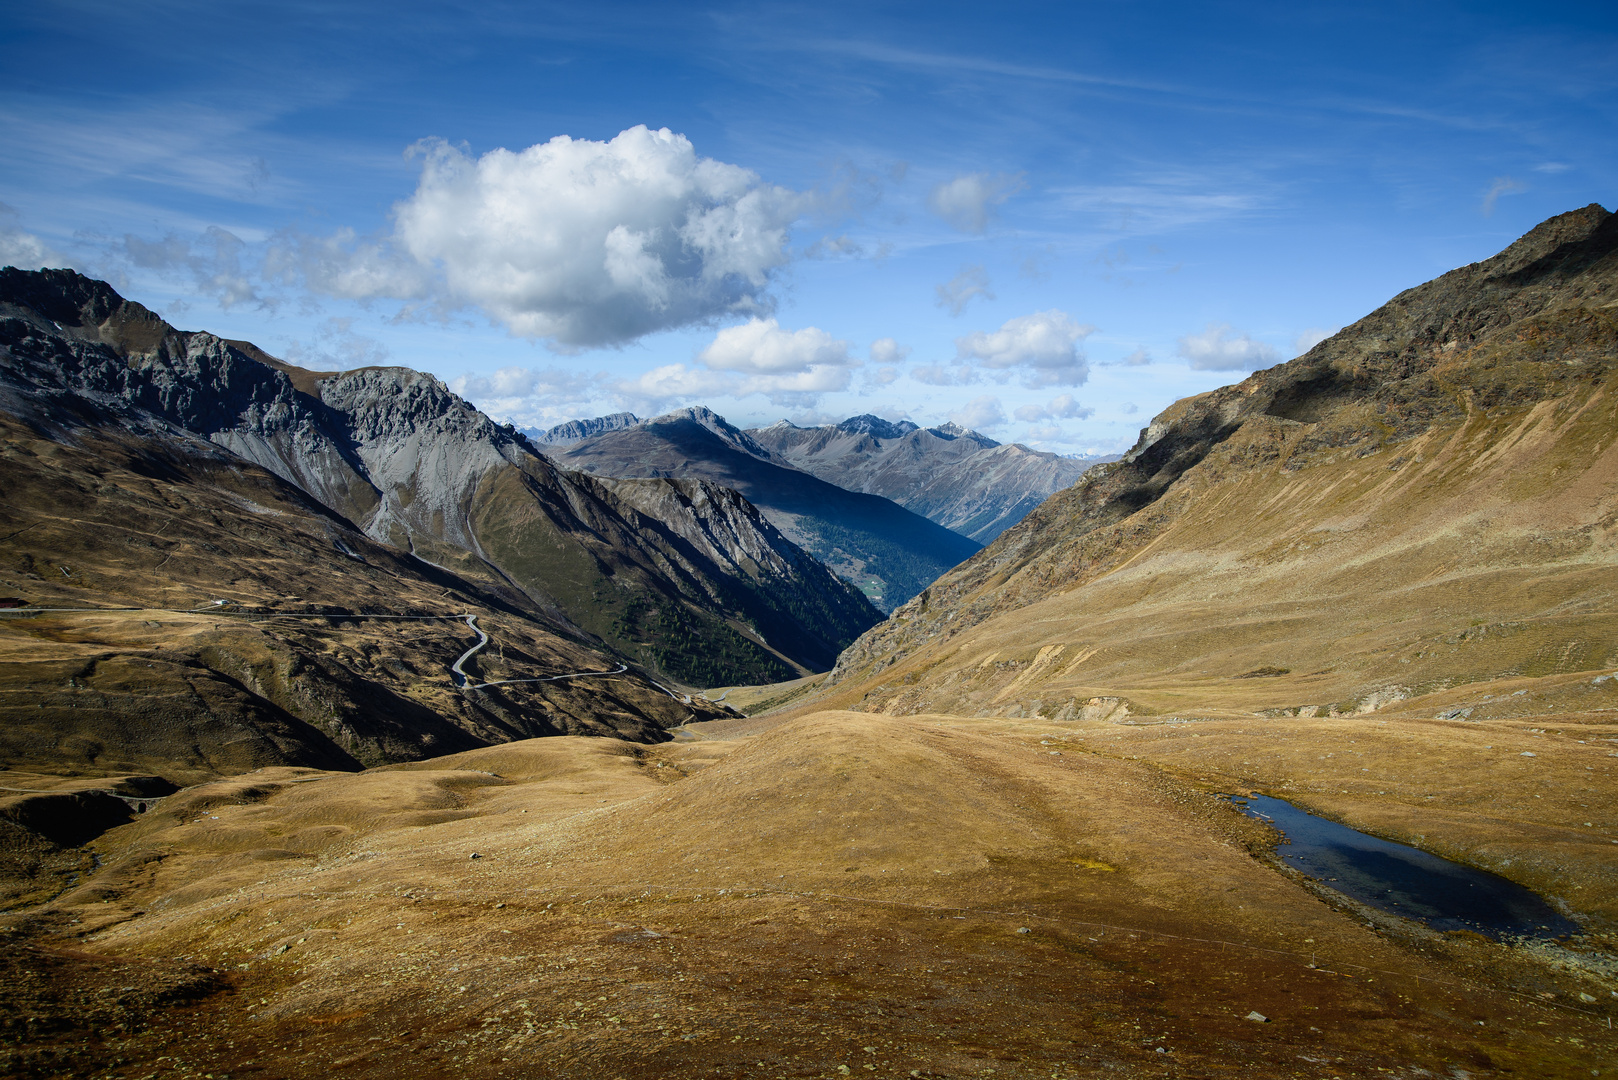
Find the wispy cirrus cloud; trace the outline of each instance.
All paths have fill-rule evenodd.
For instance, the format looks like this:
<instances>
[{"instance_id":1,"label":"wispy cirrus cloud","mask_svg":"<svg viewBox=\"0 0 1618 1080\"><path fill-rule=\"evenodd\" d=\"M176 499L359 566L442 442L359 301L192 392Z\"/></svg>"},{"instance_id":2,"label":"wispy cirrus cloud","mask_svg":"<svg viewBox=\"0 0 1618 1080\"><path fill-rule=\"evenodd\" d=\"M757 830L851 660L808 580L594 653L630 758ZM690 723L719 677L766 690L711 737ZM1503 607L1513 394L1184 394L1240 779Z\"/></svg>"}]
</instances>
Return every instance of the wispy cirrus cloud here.
<instances>
[{"instance_id":1,"label":"wispy cirrus cloud","mask_svg":"<svg viewBox=\"0 0 1618 1080\"><path fill-rule=\"evenodd\" d=\"M1132 183L1051 187L1045 193L1063 212L1093 215L1103 219L1108 229L1133 233L1160 233L1243 216L1262 209L1270 200L1265 184L1255 180L1212 185L1204 175L1167 173Z\"/></svg>"},{"instance_id":2,"label":"wispy cirrus cloud","mask_svg":"<svg viewBox=\"0 0 1618 1080\"><path fill-rule=\"evenodd\" d=\"M996 299L986 269L983 265L966 265L948 282L935 286L936 303L956 316L961 315L972 300L980 298L990 300Z\"/></svg>"},{"instance_id":3,"label":"wispy cirrus cloud","mask_svg":"<svg viewBox=\"0 0 1618 1080\"><path fill-rule=\"evenodd\" d=\"M1527 185L1509 176L1502 176L1494 179L1484 194L1480 206L1481 213L1486 217L1493 215L1499 199L1503 196L1522 193L1528 190Z\"/></svg>"}]
</instances>

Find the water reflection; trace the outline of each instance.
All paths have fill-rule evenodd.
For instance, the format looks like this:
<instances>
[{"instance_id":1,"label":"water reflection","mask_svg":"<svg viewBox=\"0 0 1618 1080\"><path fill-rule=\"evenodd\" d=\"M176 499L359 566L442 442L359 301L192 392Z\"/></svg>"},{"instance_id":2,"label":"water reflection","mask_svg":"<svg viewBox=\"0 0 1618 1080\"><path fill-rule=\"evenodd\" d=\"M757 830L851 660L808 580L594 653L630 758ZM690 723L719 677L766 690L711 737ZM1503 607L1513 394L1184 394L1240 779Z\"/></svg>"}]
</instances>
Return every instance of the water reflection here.
<instances>
[{"instance_id":1,"label":"water reflection","mask_svg":"<svg viewBox=\"0 0 1618 1080\"><path fill-rule=\"evenodd\" d=\"M1578 925L1562 916L1536 894L1498 875L1457 864L1416 848L1383 840L1302 811L1283 800L1261 795L1232 797L1247 815L1270 822L1288 840L1276 850L1288 864L1352 898L1373 907L1419 921L1438 930L1470 930L1496 938L1521 937L1558 937L1578 932Z\"/></svg>"}]
</instances>

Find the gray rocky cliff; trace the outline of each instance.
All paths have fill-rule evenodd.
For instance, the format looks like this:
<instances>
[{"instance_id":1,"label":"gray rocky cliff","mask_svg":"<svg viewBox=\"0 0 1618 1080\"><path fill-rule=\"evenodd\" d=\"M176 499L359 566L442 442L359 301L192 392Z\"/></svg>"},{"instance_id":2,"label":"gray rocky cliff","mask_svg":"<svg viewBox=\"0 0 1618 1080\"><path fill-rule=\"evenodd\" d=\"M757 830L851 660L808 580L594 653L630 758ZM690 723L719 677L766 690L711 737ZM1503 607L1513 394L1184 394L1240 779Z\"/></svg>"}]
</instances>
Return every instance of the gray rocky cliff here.
<instances>
[{"instance_id":1,"label":"gray rocky cliff","mask_svg":"<svg viewBox=\"0 0 1618 1080\"><path fill-rule=\"evenodd\" d=\"M202 440L275 473L376 540L505 586L514 586L567 623L620 645L662 634L681 643L641 658L674 677L723 674L701 661L700 637L736 622L742 637L769 635L769 648L754 655L741 637L730 642L738 673L783 677L829 666L837 651L880 615L772 528L738 495L713 487L616 493L611 486L557 466L511 426L496 424L430 375L397 367L320 374L291 367L242 342L177 330L104 285L68 271L27 272L0 270L0 397L12 412L63 430L90 422ZM715 416L692 416L743 447L751 441ZM778 598L759 585L771 577ZM661 631L639 625L650 617Z\"/></svg>"}]
</instances>

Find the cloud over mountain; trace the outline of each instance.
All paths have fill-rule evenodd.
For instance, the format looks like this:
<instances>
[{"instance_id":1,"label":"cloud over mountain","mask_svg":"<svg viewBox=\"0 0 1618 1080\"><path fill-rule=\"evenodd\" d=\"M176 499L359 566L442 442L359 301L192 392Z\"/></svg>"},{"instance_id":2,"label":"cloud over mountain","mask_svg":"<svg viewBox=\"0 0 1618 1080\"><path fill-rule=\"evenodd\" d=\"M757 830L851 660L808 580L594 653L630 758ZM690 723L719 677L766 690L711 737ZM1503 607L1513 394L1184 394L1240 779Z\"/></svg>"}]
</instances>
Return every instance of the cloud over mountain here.
<instances>
[{"instance_id":1,"label":"cloud over mountain","mask_svg":"<svg viewBox=\"0 0 1618 1080\"><path fill-rule=\"evenodd\" d=\"M12 221L16 218L16 211L4 203L0 203L0 265L13 266L23 269L38 269L44 267L64 267L72 265L38 237L17 227Z\"/></svg>"},{"instance_id":2,"label":"cloud over mountain","mask_svg":"<svg viewBox=\"0 0 1618 1080\"><path fill-rule=\"evenodd\" d=\"M1250 371L1278 363L1281 359L1276 349L1267 343L1256 341L1246 332L1236 333L1229 324L1209 323L1202 332L1183 336L1178 339L1177 354L1188 360L1192 369L1216 371L1238 370Z\"/></svg>"},{"instance_id":3,"label":"cloud over mountain","mask_svg":"<svg viewBox=\"0 0 1618 1080\"><path fill-rule=\"evenodd\" d=\"M1064 312L1053 309L1007 320L999 330L991 332L978 331L955 339L958 360L974 360L986 368L1003 371L1020 370L1024 373L1024 385L1030 388L1063 385L1078 386L1088 379L1088 364L1078 344L1096 330L1094 326L1077 323Z\"/></svg>"},{"instance_id":4,"label":"cloud over mountain","mask_svg":"<svg viewBox=\"0 0 1618 1080\"><path fill-rule=\"evenodd\" d=\"M773 317L722 329L697 357L697 366L674 364L660 366L633 379L621 381L615 388L621 400L652 412L676 401L719 395L738 397L761 394L777 405L809 407L824 393L848 389L852 371L864 364L850 354L850 343L813 326L795 331L781 328Z\"/></svg>"},{"instance_id":5,"label":"cloud over mountain","mask_svg":"<svg viewBox=\"0 0 1618 1080\"><path fill-rule=\"evenodd\" d=\"M301 276L310 288L346 298L393 297L445 308L474 305L518 336L548 340L563 350L621 344L650 333L728 316L766 313L773 305L767 292L772 272L787 262L788 231L807 206L807 196L763 182L752 170L699 156L687 137L638 125L605 142L559 136L516 153L500 148L476 158L442 140L426 140L416 146L424 165L415 194L395 205L393 232L383 237L282 238L272 265L287 276Z\"/></svg>"},{"instance_id":6,"label":"cloud over mountain","mask_svg":"<svg viewBox=\"0 0 1618 1080\"><path fill-rule=\"evenodd\" d=\"M952 420L963 427L979 430L985 430L1003 426L1007 421L1001 401L996 396L984 395L972 399L950 414Z\"/></svg>"},{"instance_id":7,"label":"cloud over mountain","mask_svg":"<svg viewBox=\"0 0 1618 1080\"><path fill-rule=\"evenodd\" d=\"M1095 410L1081 405L1071 394L1061 394L1045 405L1033 404L1020 407L1015 410L1015 415L1018 420L1032 422L1055 419L1084 419L1094 415Z\"/></svg>"}]
</instances>

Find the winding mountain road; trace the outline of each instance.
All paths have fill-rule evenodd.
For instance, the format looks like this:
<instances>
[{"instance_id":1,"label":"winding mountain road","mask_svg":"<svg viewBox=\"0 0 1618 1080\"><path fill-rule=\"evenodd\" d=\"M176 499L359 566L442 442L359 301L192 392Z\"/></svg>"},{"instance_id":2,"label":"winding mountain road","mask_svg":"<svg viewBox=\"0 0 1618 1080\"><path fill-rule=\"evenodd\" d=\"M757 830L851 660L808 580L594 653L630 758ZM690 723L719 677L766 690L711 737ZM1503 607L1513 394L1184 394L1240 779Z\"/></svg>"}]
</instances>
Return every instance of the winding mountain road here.
<instances>
[{"instance_id":1,"label":"winding mountain road","mask_svg":"<svg viewBox=\"0 0 1618 1080\"><path fill-rule=\"evenodd\" d=\"M455 660L450 669L452 681L457 688L470 691L505 685L550 682L594 676L610 676L628 672L628 665L621 662L619 668L612 671L585 671L565 673L546 677L496 680L473 684L462 666L490 643L490 636L477 624L477 614L411 615L308 612L236 612L220 610L228 601L216 600L192 609L168 609L144 607L74 608L23 608L5 609L3 615L11 617L51 613L97 613L149 611L177 614L212 614L262 619L283 618L374 619L403 621L462 620L478 635L478 640ZM672 697L679 698L665 688L658 686Z\"/></svg>"},{"instance_id":2,"label":"winding mountain road","mask_svg":"<svg viewBox=\"0 0 1618 1080\"><path fill-rule=\"evenodd\" d=\"M603 676L621 674L628 671L628 664L621 663L617 670L604 672L581 672L567 673L546 677L498 680L472 684L461 665L488 645L491 638L477 625L477 615L468 614L464 616L466 623L479 635L479 640L462 654L450 668L458 686L464 690L478 690L490 687L515 684L551 682L597 675Z\"/></svg>"},{"instance_id":3,"label":"winding mountain road","mask_svg":"<svg viewBox=\"0 0 1618 1080\"><path fill-rule=\"evenodd\" d=\"M478 634L479 640L459 656L450 668L457 686L470 690L469 679L461 665L489 644L490 638L477 624L477 615L468 613L464 617L468 626Z\"/></svg>"}]
</instances>

